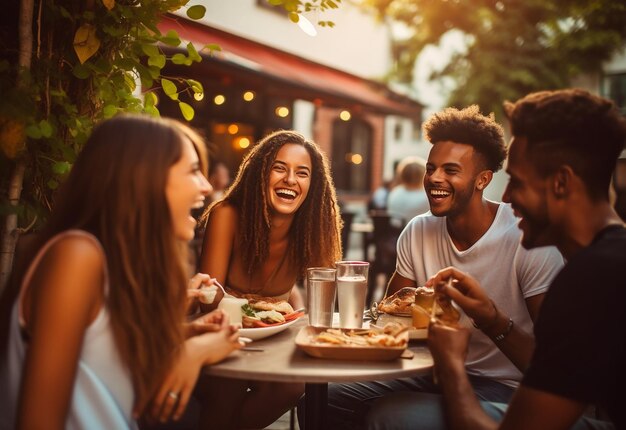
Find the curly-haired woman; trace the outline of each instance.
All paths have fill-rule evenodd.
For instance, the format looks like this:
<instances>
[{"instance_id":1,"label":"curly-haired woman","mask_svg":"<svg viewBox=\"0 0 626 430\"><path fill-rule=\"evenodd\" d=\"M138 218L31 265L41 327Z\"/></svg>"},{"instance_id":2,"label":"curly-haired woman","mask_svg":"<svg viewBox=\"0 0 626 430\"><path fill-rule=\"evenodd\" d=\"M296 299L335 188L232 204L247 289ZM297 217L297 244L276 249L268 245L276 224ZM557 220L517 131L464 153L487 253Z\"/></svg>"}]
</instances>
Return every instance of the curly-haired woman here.
<instances>
[{"instance_id":1,"label":"curly-haired woman","mask_svg":"<svg viewBox=\"0 0 626 430\"><path fill-rule=\"evenodd\" d=\"M251 294L288 299L295 309L304 305L295 284L303 279L306 268L314 266L331 266L342 257L340 237L341 220L334 187L326 158L317 145L295 131L278 131L269 135L256 144L243 160L235 180L222 199L209 207L205 215L207 223L201 260L201 272L210 274L236 294ZM302 386L294 384L258 383L246 381L227 380L219 386L221 394L210 395L211 405L225 421L219 427L260 428L270 424L286 410L293 406L302 392ZM228 381L229 395L224 391ZM211 421L215 425L216 412Z\"/></svg>"}]
</instances>

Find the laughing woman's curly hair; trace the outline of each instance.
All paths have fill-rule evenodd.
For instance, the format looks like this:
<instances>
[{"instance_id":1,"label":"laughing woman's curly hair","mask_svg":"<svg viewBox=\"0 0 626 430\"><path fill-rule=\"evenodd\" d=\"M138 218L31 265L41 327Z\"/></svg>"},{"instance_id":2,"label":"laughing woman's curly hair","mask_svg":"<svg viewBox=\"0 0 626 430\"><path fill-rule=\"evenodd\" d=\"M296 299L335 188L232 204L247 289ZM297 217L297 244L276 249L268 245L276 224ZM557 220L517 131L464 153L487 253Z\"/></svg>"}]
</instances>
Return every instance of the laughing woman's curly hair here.
<instances>
[{"instance_id":1,"label":"laughing woman's curly hair","mask_svg":"<svg viewBox=\"0 0 626 430\"><path fill-rule=\"evenodd\" d=\"M297 132L280 130L267 136L256 144L244 158L234 181L223 198L211 205L203 215L203 220L207 219L213 207L223 201L227 202L237 209L240 219L240 235L239 239L242 249L242 259L250 274L254 273L268 257L271 216L268 195L268 184L270 172L278 151L286 144L302 145L310 155L312 165L311 184L306 198L296 213L289 234L289 252L290 264L298 270L299 277L303 278L306 267L321 266L330 267L341 258L341 248L340 233L342 226L335 190L327 160L317 144L313 143Z\"/></svg>"}]
</instances>

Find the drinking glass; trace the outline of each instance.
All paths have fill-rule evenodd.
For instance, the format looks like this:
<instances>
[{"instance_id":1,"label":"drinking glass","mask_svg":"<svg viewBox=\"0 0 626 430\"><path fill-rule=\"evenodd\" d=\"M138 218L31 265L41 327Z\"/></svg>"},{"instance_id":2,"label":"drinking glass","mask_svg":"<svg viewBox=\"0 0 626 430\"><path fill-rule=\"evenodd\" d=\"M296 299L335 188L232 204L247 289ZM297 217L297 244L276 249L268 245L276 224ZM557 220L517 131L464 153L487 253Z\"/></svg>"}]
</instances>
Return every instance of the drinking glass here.
<instances>
[{"instance_id":1,"label":"drinking glass","mask_svg":"<svg viewBox=\"0 0 626 430\"><path fill-rule=\"evenodd\" d=\"M336 297L336 283L335 278L336 274L336 270L332 268L315 267L307 269L307 306L309 317L309 325L319 327L331 327L332 323Z\"/></svg>"},{"instance_id":2,"label":"drinking glass","mask_svg":"<svg viewBox=\"0 0 626 430\"><path fill-rule=\"evenodd\" d=\"M337 288L340 323L340 328L362 328L367 290L369 263L361 261L340 261L336 263L337 270L336 274Z\"/></svg>"}]
</instances>

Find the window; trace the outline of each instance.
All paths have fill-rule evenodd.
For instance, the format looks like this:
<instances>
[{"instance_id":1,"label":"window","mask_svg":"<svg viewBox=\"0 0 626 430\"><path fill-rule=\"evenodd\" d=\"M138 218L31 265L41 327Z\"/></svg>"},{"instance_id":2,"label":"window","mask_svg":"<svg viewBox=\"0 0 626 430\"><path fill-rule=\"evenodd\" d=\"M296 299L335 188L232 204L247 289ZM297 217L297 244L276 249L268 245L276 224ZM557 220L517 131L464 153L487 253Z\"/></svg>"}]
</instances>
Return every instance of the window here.
<instances>
[{"instance_id":1,"label":"window","mask_svg":"<svg viewBox=\"0 0 626 430\"><path fill-rule=\"evenodd\" d=\"M398 142L402 140L402 135L403 125L401 121L397 121L394 126L394 138L395 142Z\"/></svg>"},{"instance_id":2,"label":"window","mask_svg":"<svg viewBox=\"0 0 626 430\"><path fill-rule=\"evenodd\" d=\"M351 121L336 120L333 125L332 158L331 167L336 188L342 191L349 192L364 193L369 192L371 180L371 161L372 131L370 126L365 122L354 117Z\"/></svg>"},{"instance_id":3,"label":"window","mask_svg":"<svg viewBox=\"0 0 626 430\"><path fill-rule=\"evenodd\" d=\"M613 74L604 76L603 83L603 95L614 101L624 115L626 115L626 73L620 73L618 74Z\"/></svg>"}]
</instances>

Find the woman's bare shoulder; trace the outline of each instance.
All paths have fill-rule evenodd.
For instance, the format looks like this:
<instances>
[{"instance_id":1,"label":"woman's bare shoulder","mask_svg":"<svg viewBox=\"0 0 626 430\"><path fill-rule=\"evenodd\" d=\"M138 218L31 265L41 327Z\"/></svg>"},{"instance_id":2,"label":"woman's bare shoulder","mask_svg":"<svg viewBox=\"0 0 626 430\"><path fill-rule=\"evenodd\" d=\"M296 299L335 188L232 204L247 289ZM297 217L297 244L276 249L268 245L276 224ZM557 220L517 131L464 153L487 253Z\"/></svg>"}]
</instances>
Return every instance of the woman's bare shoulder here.
<instances>
[{"instance_id":1,"label":"woman's bare shoulder","mask_svg":"<svg viewBox=\"0 0 626 430\"><path fill-rule=\"evenodd\" d=\"M238 209L231 204L227 202L219 202L216 206L212 208L207 221L211 224L228 225L236 225L239 218L239 214Z\"/></svg>"},{"instance_id":2,"label":"woman's bare shoulder","mask_svg":"<svg viewBox=\"0 0 626 430\"><path fill-rule=\"evenodd\" d=\"M68 265L79 264L84 265L88 268L96 268L103 267L105 258L103 248L97 239L88 233L75 231L68 231L61 236L55 239L54 243L50 245L44 256L45 259L59 260Z\"/></svg>"}]
</instances>

